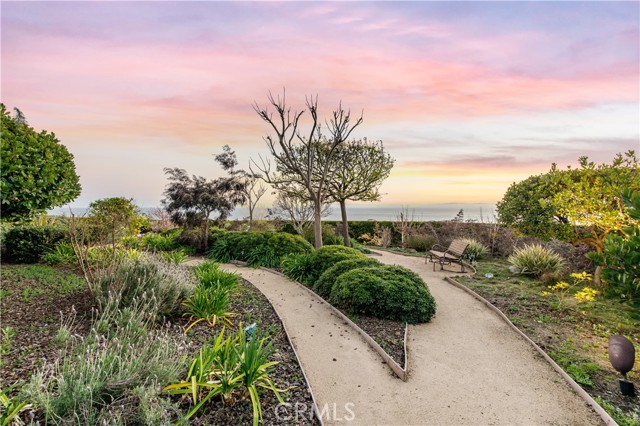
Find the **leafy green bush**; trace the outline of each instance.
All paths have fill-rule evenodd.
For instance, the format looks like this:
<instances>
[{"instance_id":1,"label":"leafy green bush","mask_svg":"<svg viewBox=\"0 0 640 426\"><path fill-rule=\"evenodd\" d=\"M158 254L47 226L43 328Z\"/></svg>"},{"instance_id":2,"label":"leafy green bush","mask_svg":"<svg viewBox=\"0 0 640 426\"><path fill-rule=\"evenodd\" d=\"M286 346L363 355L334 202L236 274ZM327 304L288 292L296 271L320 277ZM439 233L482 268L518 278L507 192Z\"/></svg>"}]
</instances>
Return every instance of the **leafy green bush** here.
<instances>
[{"instance_id":1,"label":"leafy green bush","mask_svg":"<svg viewBox=\"0 0 640 426\"><path fill-rule=\"evenodd\" d=\"M562 257L553 251L538 244L531 244L515 250L508 260L515 268L517 273L539 277L546 273L556 273L560 271L565 263Z\"/></svg>"},{"instance_id":2,"label":"leafy green bush","mask_svg":"<svg viewBox=\"0 0 640 426\"><path fill-rule=\"evenodd\" d=\"M117 298L111 298L105 305L90 334L77 345L59 363L49 364L34 375L23 389L23 395L45 416L45 423L55 425L84 424L90 425L107 424L135 424L146 425L174 423L179 417L179 407L161 396L160 384L177 380L181 364L178 346L165 329L155 330L151 325L153 315L147 314L154 309L154 305L138 301L123 309L119 308L120 304Z\"/></svg>"},{"instance_id":3,"label":"leafy green bush","mask_svg":"<svg viewBox=\"0 0 640 426\"><path fill-rule=\"evenodd\" d=\"M211 287L224 288L232 292L238 291L239 285L239 276L234 273L224 271L219 269L219 264L212 261L205 261L200 264L194 269L194 273L199 282L199 286L209 288Z\"/></svg>"},{"instance_id":4,"label":"leafy green bush","mask_svg":"<svg viewBox=\"0 0 640 426\"><path fill-rule=\"evenodd\" d=\"M47 225L39 226L24 225L12 227L8 230L4 238L5 252L5 259L13 262L26 263L37 263L45 253L52 251L55 247L57 243L65 239L67 235L67 230L62 227Z\"/></svg>"},{"instance_id":5,"label":"leafy green bush","mask_svg":"<svg viewBox=\"0 0 640 426\"><path fill-rule=\"evenodd\" d=\"M366 258L366 256L359 251L355 249L342 246L324 246L312 252L311 259L311 265L310 272L305 280L306 284L313 286L319 278L324 272L335 264L341 261L346 260L362 258Z\"/></svg>"},{"instance_id":6,"label":"leafy green bush","mask_svg":"<svg viewBox=\"0 0 640 426\"><path fill-rule=\"evenodd\" d=\"M144 235L141 242L142 247L148 250L153 251L171 251L177 248L178 244L174 235L163 235L156 233L149 233Z\"/></svg>"},{"instance_id":7,"label":"leafy green bush","mask_svg":"<svg viewBox=\"0 0 640 426\"><path fill-rule=\"evenodd\" d=\"M476 240L472 238L463 238L462 240L468 244L467 248L465 251L465 258L472 261L477 260L483 257L487 252L487 248L483 244Z\"/></svg>"},{"instance_id":8,"label":"leafy green bush","mask_svg":"<svg viewBox=\"0 0 640 426\"><path fill-rule=\"evenodd\" d=\"M188 260L188 255L185 251L181 249L176 249L178 250L164 251L158 253L159 257L166 261L177 265L183 263Z\"/></svg>"},{"instance_id":9,"label":"leafy green bush","mask_svg":"<svg viewBox=\"0 0 640 426\"><path fill-rule=\"evenodd\" d=\"M279 267L284 256L297 253L308 253L313 250L312 246L301 237L285 233L278 233L270 231L263 231L259 232L218 232L212 235L211 249L209 253L210 258L224 263L234 260L245 261L251 266Z\"/></svg>"},{"instance_id":10,"label":"leafy green bush","mask_svg":"<svg viewBox=\"0 0 640 426\"><path fill-rule=\"evenodd\" d=\"M342 237L336 233L335 227L325 223L323 223L322 228L322 237L323 245L342 245L343 241ZM302 237L307 241L313 246L315 246L315 234L313 225L304 226L303 230Z\"/></svg>"},{"instance_id":11,"label":"leafy green bush","mask_svg":"<svg viewBox=\"0 0 640 426\"><path fill-rule=\"evenodd\" d=\"M623 199L628 209L630 217L634 220L639 221L635 226L631 226L625 229L626 236L611 234L604 239L603 253L590 253L589 257L597 264L603 266L602 273L602 278L608 285L606 291L608 295L618 297L632 305L640 307L640 191L634 191L626 190L623 195Z\"/></svg>"},{"instance_id":12,"label":"leafy green bush","mask_svg":"<svg viewBox=\"0 0 640 426\"><path fill-rule=\"evenodd\" d=\"M68 267L72 267L77 266L77 258L74 251L73 247L68 242L60 241L54 248L53 250L43 255L41 259L43 263L50 265L63 265Z\"/></svg>"},{"instance_id":13,"label":"leafy green bush","mask_svg":"<svg viewBox=\"0 0 640 426\"><path fill-rule=\"evenodd\" d=\"M183 271L177 270L178 266L169 264L150 255L146 255L134 260L124 259L112 270L103 271L90 284L93 293L101 307L106 306L113 297L117 297L120 308L125 308L130 306L140 299L153 299L157 305L157 314L162 315L168 315L176 311L180 301L186 296L188 289L192 284L186 279Z\"/></svg>"},{"instance_id":14,"label":"leafy green bush","mask_svg":"<svg viewBox=\"0 0 640 426\"><path fill-rule=\"evenodd\" d=\"M311 274L313 269L312 254L308 254L290 254L283 257L281 263L282 272L290 278L301 283L305 282L307 277Z\"/></svg>"},{"instance_id":15,"label":"leafy green bush","mask_svg":"<svg viewBox=\"0 0 640 426\"><path fill-rule=\"evenodd\" d=\"M338 277L347 271L358 268L381 266L382 264L377 260L369 258L360 258L356 259L345 260L338 262L329 268L319 277L314 286L314 291L323 297L328 299L331 293L331 291Z\"/></svg>"},{"instance_id":16,"label":"leafy green bush","mask_svg":"<svg viewBox=\"0 0 640 426\"><path fill-rule=\"evenodd\" d=\"M431 235L415 234L413 235L409 235L407 239L407 248L415 249L417 251L421 252L425 252L432 249L433 245L436 243L436 239Z\"/></svg>"},{"instance_id":17,"label":"leafy green bush","mask_svg":"<svg viewBox=\"0 0 640 426\"><path fill-rule=\"evenodd\" d=\"M344 273L338 277L331 292L330 301L337 306L351 312L364 314L380 318L415 323L427 322L435 315L436 304L425 283L414 273L406 269L398 266L382 266L353 269Z\"/></svg>"}]
</instances>

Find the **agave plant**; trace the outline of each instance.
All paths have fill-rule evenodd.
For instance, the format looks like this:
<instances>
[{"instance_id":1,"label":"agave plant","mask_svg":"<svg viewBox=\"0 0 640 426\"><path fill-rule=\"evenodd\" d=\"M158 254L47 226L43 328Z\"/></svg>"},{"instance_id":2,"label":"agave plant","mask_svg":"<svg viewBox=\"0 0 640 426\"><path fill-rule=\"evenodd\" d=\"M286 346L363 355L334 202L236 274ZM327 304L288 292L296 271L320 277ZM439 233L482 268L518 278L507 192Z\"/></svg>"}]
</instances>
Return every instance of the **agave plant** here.
<instances>
[{"instance_id":1,"label":"agave plant","mask_svg":"<svg viewBox=\"0 0 640 426\"><path fill-rule=\"evenodd\" d=\"M19 401L17 397L11 398L7 395L12 391L15 386L15 384L4 390L0 388L0 404L2 407L2 412L0 415L0 426L7 426L13 424L21 424L19 417L20 413L31 408L32 405L27 403L26 401Z\"/></svg>"}]
</instances>

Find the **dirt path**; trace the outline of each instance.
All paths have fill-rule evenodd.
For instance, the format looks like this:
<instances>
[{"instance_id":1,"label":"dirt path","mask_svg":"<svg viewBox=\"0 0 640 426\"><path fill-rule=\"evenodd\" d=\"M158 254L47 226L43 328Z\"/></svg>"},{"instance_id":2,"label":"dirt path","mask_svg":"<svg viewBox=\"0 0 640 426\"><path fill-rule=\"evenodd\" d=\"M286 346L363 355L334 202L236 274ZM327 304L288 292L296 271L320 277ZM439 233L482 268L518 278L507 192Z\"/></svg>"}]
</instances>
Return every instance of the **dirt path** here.
<instances>
[{"instance_id":1,"label":"dirt path","mask_svg":"<svg viewBox=\"0 0 640 426\"><path fill-rule=\"evenodd\" d=\"M438 304L436 318L430 323L409 327L409 381L403 382L393 376L388 368L357 333L353 332L318 299L286 278L266 271L225 265L225 269L237 272L263 291L285 323L324 417L325 424L383 425L600 425L602 421L569 387L562 378L498 317L469 295L445 282L442 278L448 273L432 272L432 264L425 265L422 259L385 253L378 259L383 262L403 265L419 273L428 285Z\"/></svg>"}]
</instances>

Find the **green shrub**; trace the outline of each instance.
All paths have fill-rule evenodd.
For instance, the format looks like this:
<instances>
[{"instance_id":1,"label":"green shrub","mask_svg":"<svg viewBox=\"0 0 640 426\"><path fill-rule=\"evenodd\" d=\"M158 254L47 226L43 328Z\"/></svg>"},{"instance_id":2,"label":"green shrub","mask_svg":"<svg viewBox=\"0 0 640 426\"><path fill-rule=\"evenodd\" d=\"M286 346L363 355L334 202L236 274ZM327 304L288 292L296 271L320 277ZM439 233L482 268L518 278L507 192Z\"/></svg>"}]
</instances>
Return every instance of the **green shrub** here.
<instances>
[{"instance_id":1,"label":"green shrub","mask_svg":"<svg viewBox=\"0 0 640 426\"><path fill-rule=\"evenodd\" d=\"M170 424L178 419L179 408L163 398L160 392L161 384L177 380L181 364L178 345L165 329L155 330L151 325L153 315L148 315L149 310L153 311L153 305L138 301L121 310L119 300L112 298L107 303L95 323L91 333L57 363L49 364L34 375L23 389L23 395L45 416L45 423L55 425L84 424L88 425L109 424ZM153 419L160 419L159 423L153 423Z\"/></svg>"},{"instance_id":2,"label":"green shrub","mask_svg":"<svg viewBox=\"0 0 640 426\"><path fill-rule=\"evenodd\" d=\"M158 253L159 257L166 261L166 262L178 265L185 262L188 258L188 254L182 249L177 249L179 250L175 250L160 252Z\"/></svg>"},{"instance_id":3,"label":"green shrub","mask_svg":"<svg viewBox=\"0 0 640 426\"><path fill-rule=\"evenodd\" d=\"M52 251L55 247L57 243L65 239L67 235L67 230L61 227L49 225L37 226L24 225L14 227L8 230L4 238L5 252L5 259L13 262L26 263L37 263L45 253Z\"/></svg>"},{"instance_id":4,"label":"green shrub","mask_svg":"<svg viewBox=\"0 0 640 426\"><path fill-rule=\"evenodd\" d=\"M366 258L366 256L359 251L355 249L342 246L323 246L312 253L311 258L311 269L309 274L306 278L305 283L313 286L322 274L328 269L340 261L361 258Z\"/></svg>"},{"instance_id":5,"label":"green shrub","mask_svg":"<svg viewBox=\"0 0 640 426\"><path fill-rule=\"evenodd\" d=\"M596 262L595 263L603 266L601 277L608 285L606 292L607 296L616 297L635 306L640 306L640 226L634 233L626 238L618 235L609 235L605 238L603 250L601 254L591 252L589 257Z\"/></svg>"},{"instance_id":6,"label":"green shrub","mask_svg":"<svg viewBox=\"0 0 640 426\"><path fill-rule=\"evenodd\" d=\"M336 233L335 227L328 224L322 224L322 235L323 245L343 245L343 238ZM302 237L313 246L315 246L315 233L313 225L307 225L303 229Z\"/></svg>"},{"instance_id":7,"label":"green shrub","mask_svg":"<svg viewBox=\"0 0 640 426\"><path fill-rule=\"evenodd\" d=\"M171 251L177 248L178 244L174 235L171 234L167 235L163 235L156 233L148 233L142 238L141 243L142 247L148 250L153 251Z\"/></svg>"},{"instance_id":8,"label":"green shrub","mask_svg":"<svg viewBox=\"0 0 640 426\"><path fill-rule=\"evenodd\" d=\"M307 281L307 277L311 274L313 269L312 254L290 254L283 257L281 263L282 272L290 278L301 283L305 283Z\"/></svg>"},{"instance_id":9,"label":"green shrub","mask_svg":"<svg viewBox=\"0 0 640 426\"><path fill-rule=\"evenodd\" d=\"M345 260L338 262L329 268L319 277L314 286L315 292L327 299L329 298L332 289L338 277L347 271L358 268L381 266L382 264L377 260L369 258L359 258L355 259Z\"/></svg>"},{"instance_id":10,"label":"green shrub","mask_svg":"<svg viewBox=\"0 0 640 426\"><path fill-rule=\"evenodd\" d=\"M283 257L289 254L308 253L312 251L313 247L301 237L285 233L278 233L270 231L262 231L258 232L218 232L212 235L211 249L208 256L217 261L225 263L235 260L247 262L251 266L279 267Z\"/></svg>"},{"instance_id":11,"label":"green shrub","mask_svg":"<svg viewBox=\"0 0 640 426\"><path fill-rule=\"evenodd\" d=\"M409 235L407 239L407 248L414 249L420 252L425 252L431 250L436 241L435 237L429 235L417 234Z\"/></svg>"},{"instance_id":12,"label":"green shrub","mask_svg":"<svg viewBox=\"0 0 640 426\"><path fill-rule=\"evenodd\" d=\"M556 253L538 244L531 244L515 250L508 260L515 268L517 273L539 277L546 273L558 273L564 265L564 259Z\"/></svg>"},{"instance_id":13,"label":"green shrub","mask_svg":"<svg viewBox=\"0 0 640 426\"><path fill-rule=\"evenodd\" d=\"M55 246L53 250L43 255L41 259L43 263L50 265L63 265L68 267L72 267L77 266L77 258L74 251L73 247L69 243L61 241Z\"/></svg>"},{"instance_id":14,"label":"green shrub","mask_svg":"<svg viewBox=\"0 0 640 426\"><path fill-rule=\"evenodd\" d=\"M471 261L474 261L479 259L486 255L487 249L483 244L476 240L471 238L463 238L462 240L468 244L467 248L465 251L465 258Z\"/></svg>"},{"instance_id":15,"label":"green shrub","mask_svg":"<svg viewBox=\"0 0 640 426\"><path fill-rule=\"evenodd\" d=\"M224 271L219 269L219 264L211 261L205 261L200 264L194 269L194 273L199 283L198 285L207 288L215 287L227 289L232 292L236 292L239 288L239 276L234 273Z\"/></svg>"},{"instance_id":16,"label":"green shrub","mask_svg":"<svg viewBox=\"0 0 640 426\"><path fill-rule=\"evenodd\" d=\"M174 313L178 307L180 302L186 295L192 284L185 275L185 271L180 271L178 266L169 264L149 255L134 260L124 259L112 270L106 270L99 274L90 284L93 293L101 307L106 306L116 296L120 309L132 306L138 299L154 299L157 306L157 314L162 315L168 315Z\"/></svg>"},{"instance_id":17,"label":"green shrub","mask_svg":"<svg viewBox=\"0 0 640 426\"><path fill-rule=\"evenodd\" d=\"M334 305L354 313L360 313L380 318L415 323L427 322L434 316L436 307L435 302L426 285L417 275L405 268L397 266L384 266L353 269L340 275L334 285L331 293L330 300Z\"/></svg>"}]
</instances>

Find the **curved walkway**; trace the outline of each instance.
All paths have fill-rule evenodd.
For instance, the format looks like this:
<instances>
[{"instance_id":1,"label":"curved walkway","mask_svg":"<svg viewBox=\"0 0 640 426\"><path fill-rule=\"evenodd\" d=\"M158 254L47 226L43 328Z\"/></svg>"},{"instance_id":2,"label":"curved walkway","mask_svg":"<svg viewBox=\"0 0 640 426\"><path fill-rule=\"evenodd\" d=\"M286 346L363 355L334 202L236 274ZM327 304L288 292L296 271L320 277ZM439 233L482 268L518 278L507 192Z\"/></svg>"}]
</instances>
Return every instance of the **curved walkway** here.
<instances>
[{"instance_id":1,"label":"curved walkway","mask_svg":"<svg viewBox=\"0 0 640 426\"><path fill-rule=\"evenodd\" d=\"M399 264L414 270L426 281L438 304L436 317L429 323L409 327L409 379L406 383L396 378L366 342L330 311L322 301L286 278L267 271L224 265L225 269L236 272L251 282L265 294L285 323L322 413L325 424L382 425L602 425L602 420L570 388L566 382L496 315L469 295L444 281L447 272L433 272L431 263L425 265L423 259L384 253L378 259L385 263Z\"/></svg>"}]
</instances>

